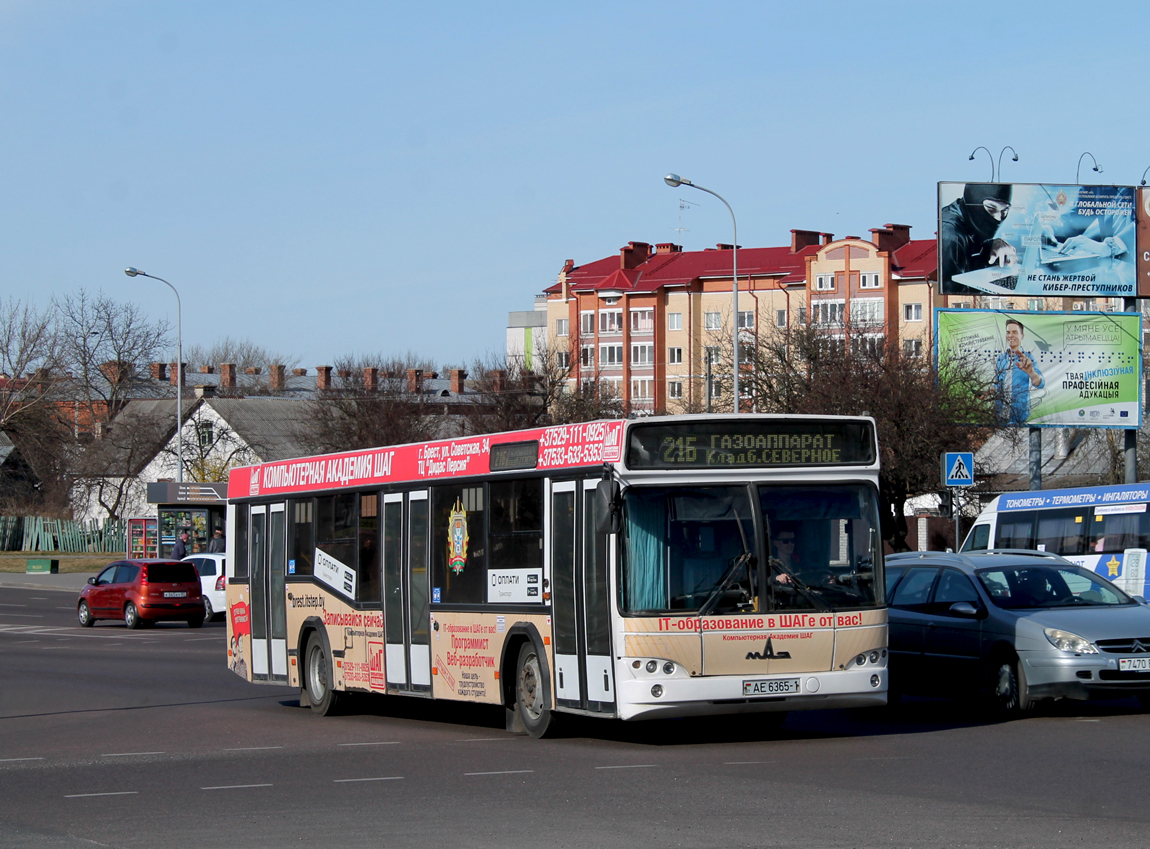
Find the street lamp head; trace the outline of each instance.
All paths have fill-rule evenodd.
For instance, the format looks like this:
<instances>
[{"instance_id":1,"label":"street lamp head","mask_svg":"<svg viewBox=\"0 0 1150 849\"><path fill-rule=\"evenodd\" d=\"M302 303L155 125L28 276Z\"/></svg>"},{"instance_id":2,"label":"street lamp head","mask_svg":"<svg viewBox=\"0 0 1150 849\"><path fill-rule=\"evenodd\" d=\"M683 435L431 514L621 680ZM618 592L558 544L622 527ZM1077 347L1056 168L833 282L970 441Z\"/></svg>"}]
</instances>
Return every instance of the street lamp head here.
<instances>
[{"instance_id":1,"label":"street lamp head","mask_svg":"<svg viewBox=\"0 0 1150 849\"><path fill-rule=\"evenodd\" d=\"M143 273L133 267L129 267L125 269L125 274L130 277L134 277Z\"/></svg>"},{"instance_id":2,"label":"street lamp head","mask_svg":"<svg viewBox=\"0 0 1150 849\"><path fill-rule=\"evenodd\" d=\"M678 187L687 181L682 180L679 175L671 173L664 177L664 180L667 185L671 187Z\"/></svg>"},{"instance_id":3,"label":"street lamp head","mask_svg":"<svg viewBox=\"0 0 1150 849\"><path fill-rule=\"evenodd\" d=\"M968 158L969 161L973 161L974 159L975 158L973 152Z\"/></svg>"}]
</instances>

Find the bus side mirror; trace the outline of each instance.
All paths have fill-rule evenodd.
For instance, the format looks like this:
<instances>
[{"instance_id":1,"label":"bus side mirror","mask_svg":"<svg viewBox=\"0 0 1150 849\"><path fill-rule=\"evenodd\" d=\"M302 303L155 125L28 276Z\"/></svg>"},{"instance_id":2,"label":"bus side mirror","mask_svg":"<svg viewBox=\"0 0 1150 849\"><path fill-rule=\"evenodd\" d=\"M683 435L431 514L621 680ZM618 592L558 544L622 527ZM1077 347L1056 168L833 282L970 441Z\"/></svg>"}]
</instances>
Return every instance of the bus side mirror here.
<instances>
[{"instance_id":1,"label":"bus side mirror","mask_svg":"<svg viewBox=\"0 0 1150 849\"><path fill-rule=\"evenodd\" d=\"M595 499L595 529L598 534L613 533L618 533L621 529L620 488L618 482L614 480L604 480L597 483Z\"/></svg>"}]
</instances>

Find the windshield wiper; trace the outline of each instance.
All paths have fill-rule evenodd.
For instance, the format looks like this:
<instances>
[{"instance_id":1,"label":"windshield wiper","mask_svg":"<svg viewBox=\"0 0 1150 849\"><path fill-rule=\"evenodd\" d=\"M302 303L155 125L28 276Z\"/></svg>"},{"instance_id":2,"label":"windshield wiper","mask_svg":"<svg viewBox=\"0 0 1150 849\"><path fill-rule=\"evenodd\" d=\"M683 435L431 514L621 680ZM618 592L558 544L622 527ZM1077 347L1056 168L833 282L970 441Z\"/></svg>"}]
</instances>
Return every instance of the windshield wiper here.
<instances>
[{"instance_id":1,"label":"windshield wiper","mask_svg":"<svg viewBox=\"0 0 1150 849\"><path fill-rule=\"evenodd\" d=\"M789 578L792 586L817 608L829 612L833 609L828 603L797 577L795 573L785 566L776 558L770 558L768 562L772 568L776 569Z\"/></svg>"},{"instance_id":2,"label":"windshield wiper","mask_svg":"<svg viewBox=\"0 0 1150 849\"><path fill-rule=\"evenodd\" d=\"M751 580L750 576L753 569L755 558L751 552L745 551L734 558L731 565L721 580L712 591L698 612L699 617L705 615L713 609L739 573L740 568L747 566L748 584Z\"/></svg>"}]
</instances>

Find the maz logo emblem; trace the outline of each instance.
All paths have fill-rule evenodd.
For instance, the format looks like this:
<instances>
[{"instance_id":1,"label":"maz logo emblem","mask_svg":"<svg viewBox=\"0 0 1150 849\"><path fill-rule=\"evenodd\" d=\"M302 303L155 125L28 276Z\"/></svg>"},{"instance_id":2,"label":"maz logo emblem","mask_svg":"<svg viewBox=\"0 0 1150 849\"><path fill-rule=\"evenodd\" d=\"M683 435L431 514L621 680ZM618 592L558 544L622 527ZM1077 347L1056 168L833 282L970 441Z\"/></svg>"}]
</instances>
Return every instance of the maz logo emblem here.
<instances>
[{"instance_id":1,"label":"maz logo emblem","mask_svg":"<svg viewBox=\"0 0 1150 849\"><path fill-rule=\"evenodd\" d=\"M749 652L746 656L747 660L784 659L791 659L790 652L781 652L775 653L773 649L771 638L769 636L763 653L755 652Z\"/></svg>"}]
</instances>

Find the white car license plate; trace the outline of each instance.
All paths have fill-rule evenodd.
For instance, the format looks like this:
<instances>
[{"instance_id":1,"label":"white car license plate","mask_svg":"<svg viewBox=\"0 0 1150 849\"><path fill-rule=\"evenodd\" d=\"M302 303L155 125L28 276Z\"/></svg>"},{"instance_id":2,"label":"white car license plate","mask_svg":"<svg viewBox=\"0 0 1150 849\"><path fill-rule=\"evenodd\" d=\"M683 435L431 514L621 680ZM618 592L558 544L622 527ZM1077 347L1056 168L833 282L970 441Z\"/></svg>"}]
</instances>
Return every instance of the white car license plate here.
<instances>
[{"instance_id":1,"label":"white car license plate","mask_svg":"<svg viewBox=\"0 0 1150 849\"><path fill-rule=\"evenodd\" d=\"M187 596L187 591L170 591L163 594L165 598L182 598Z\"/></svg>"},{"instance_id":2,"label":"white car license plate","mask_svg":"<svg viewBox=\"0 0 1150 849\"><path fill-rule=\"evenodd\" d=\"M1150 672L1150 656L1142 657L1120 658L1119 662L1120 671Z\"/></svg>"},{"instance_id":3,"label":"white car license plate","mask_svg":"<svg viewBox=\"0 0 1150 849\"><path fill-rule=\"evenodd\" d=\"M797 678L762 680L743 681L743 695L750 696L792 694L800 692L800 680Z\"/></svg>"}]
</instances>

